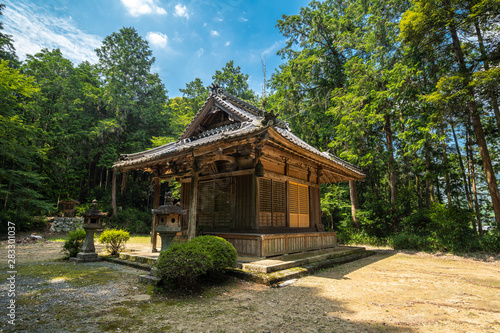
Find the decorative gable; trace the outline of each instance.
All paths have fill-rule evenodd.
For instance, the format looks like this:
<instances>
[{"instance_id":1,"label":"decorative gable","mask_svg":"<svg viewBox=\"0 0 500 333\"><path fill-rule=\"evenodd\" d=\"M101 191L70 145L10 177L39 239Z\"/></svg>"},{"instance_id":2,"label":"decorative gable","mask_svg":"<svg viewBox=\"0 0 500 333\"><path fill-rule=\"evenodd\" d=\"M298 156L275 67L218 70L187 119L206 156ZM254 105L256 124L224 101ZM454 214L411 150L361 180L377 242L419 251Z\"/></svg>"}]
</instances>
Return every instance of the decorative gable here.
<instances>
[{"instance_id":1,"label":"decorative gable","mask_svg":"<svg viewBox=\"0 0 500 333\"><path fill-rule=\"evenodd\" d=\"M179 140L187 139L201 134L206 131L210 131L217 128L226 127L229 125L236 125L239 123L249 122L254 124L260 126L260 122L264 119L264 112L224 91L219 86L211 85L211 94L205 103L181 136Z\"/></svg>"}]
</instances>

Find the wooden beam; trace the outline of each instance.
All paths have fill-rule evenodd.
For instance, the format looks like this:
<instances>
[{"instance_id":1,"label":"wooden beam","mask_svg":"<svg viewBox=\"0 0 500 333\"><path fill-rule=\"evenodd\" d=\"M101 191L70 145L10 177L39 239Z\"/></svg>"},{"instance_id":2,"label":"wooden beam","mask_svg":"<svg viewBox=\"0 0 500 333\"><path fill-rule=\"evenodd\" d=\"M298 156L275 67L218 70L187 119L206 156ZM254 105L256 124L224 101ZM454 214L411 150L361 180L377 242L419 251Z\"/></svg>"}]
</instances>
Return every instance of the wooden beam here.
<instances>
[{"instance_id":1,"label":"wooden beam","mask_svg":"<svg viewBox=\"0 0 500 333\"><path fill-rule=\"evenodd\" d=\"M219 178L235 176L246 175L255 173L255 171L252 167L252 169L248 169L229 172L211 175L201 176L197 177L199 181L211 179L215 179ZM191 182L191 177L187 178L184 178L179 181L182 183L187 183Z\"/></svg>"},{"instance_id":2,"label":"wooden beam","mask_svg":"<svg viewBox=\"0 0 500 333\"><path fill-rule=\"evenodd\" d=\"M153 209L155 209L159 208L160 204L161 188L161 181L159 178L155 178L154 181L154 194L153 205ZM155 215L153 213L151 236L152 252L158 252L156 247L157 243L157 234L155 229L156 225Z\"/></svg>"},{"instance_id":3,"label":"wooden beam","mask_svg":"<svg viewBox=\"0 0 500 333\"><path fill-rule=\"evenodd\" d=\"M111 202L112 208L113 216L116 216L117 212L116 195L116 179L117 169L113 167L112 184Z\"/></svg>"},{"instance_id":4,"label":"wooden beam","mask_svg":"<svg viewBox=\"0 0 500 333\"><path fill-rule=\"evenodd\" d=\"M283 181L292 181L292 182L312 187L316 188L320 188L320 185L308 181L295 178L287 176L270 171L265 170L264 173L264 177L266 177Z\"/></svg>"},{"instance_id":5,"label":"wooden beam","mask_svg":"<svg viewBox=\"0 0 500 333\"><path fill-rule=\"evenodd\" d=\"M189 211L188 234L188 239L191 240L195 238L196 236L197 211L198 201L198 182L199 170L194 169L191 179L191 197Z\"/></svg>"}]
</instances>

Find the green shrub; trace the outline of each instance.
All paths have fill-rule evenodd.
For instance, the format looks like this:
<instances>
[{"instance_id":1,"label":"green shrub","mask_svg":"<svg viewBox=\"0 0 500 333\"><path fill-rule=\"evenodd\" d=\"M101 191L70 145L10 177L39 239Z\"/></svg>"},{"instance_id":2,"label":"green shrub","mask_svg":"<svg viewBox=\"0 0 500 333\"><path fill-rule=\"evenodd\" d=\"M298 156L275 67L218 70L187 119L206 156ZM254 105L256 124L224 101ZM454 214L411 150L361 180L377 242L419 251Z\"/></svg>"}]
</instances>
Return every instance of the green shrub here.
<instances>
[{"instance_id":1,"label":"green shrub","mask_svg":"<svg viewBox=\"0 0 500 333\"><path fill-rule=\"evenodd\" d=\"M162 285L173 285L183 287L193 286L197 281L200 276L204 275L213 269L213 259L206 247L199 242L192 242L174 244L161 253L155 265L158 271L158 276Z\"/></svg>"},{"instance_id":2,"label":"green shrub","mask_svg":"<svg viewBox=\"0 0 500 333\"><path fill-rule=\"evenodd\" d=\"M444 251L459 252L465 252L469 250L475 236L472 227L472 220L474 217L473 213L469 210L463 209L456 207L447 207L443 204L434 203L429 212L430 219L436 227L433 233L434 238L436 238L442 246Z\"/></svg>"},{"instance_id":3,"label":"green shrub","mask_svg":"<svg viewBox=\"0 0 500 333\"><path fill-rule=\"evenodd\" d=\"M493 233L486 233L479 237L478 238L479 246L479 250L482 251L490 253L500 253L500 235L492 232Z\"/></svg>"},{"instance_id":4,"label":"green shrub","mask_svg":"<svg viewBox=\"0 0 500 333\"><path fill-rule=\"evenodd\" d=\"M436 239L426 236L422 236L415 234L406 233L402 233L397 235L392 238L392 247L396 250L413 250L429 252L437 251L440 247Z\"/></svg>"},{"instance_id":5,"label":"green shrub","mask_svg":"<svg viewBox=\"0 0 500 333\"><path fill-rule=\"evenodd\" d=\"M102 232L98 239L101 244L106 244L106 250L110 252L111 255L115 255L123 248L125 244L130 238L130 236L128 232L124 230L109 229Z\"/></svg>"},{"instance_id":6,"label":"green shrub","mask_svg":"<svg viewBox=\"0 0 500 333\"><path fill-rule=\"evenodd\" d=\"M209 273L224 273L227 268L231 268L235 267L237 258L237 251L231 243L224 239L220 237L206 235L197 237L190 241L190 243L200 244L202 246L208 251L212 258L213 262L213 267L209 271Z\"/></svg>"},{"instance_id":7,"label":"green shrub","mask_svg":"<svg viewBox=\"0 0 500 333\"><path fill-rule=\"evenodd\" d=\"M8 222L13 222L16 226L16 231L20 232L29 231L43 231L47 228L48 222L46 218L41 216L33 216L29 211L19 210L9 210L0 212L0 233L7 233Z\"/></svg>"},{"instance_id":8,"label":"green shrub","mask_svg":"<svg viewBox=\"0 0 500 333\"><path fill-rule=\"evenodd\" d=\"M104 220L105 223L108 228L117 228L126 230L131 233L142 233L149 232L151 228L152 217L150 212L145 211L134 208L131 208L118 211L116 215L105 217Z\"/></svg>"},{"instance_id":9,"label":"green shrub","mask_svg":"<svg viewBox=\"0 0 500 333\"><path fill-rule=\"evenodd\" d=\"M80 251L82 246L83 246L86 236L86 232L81 228L75 230L68 233L68 239L64 242L63 247L63 251L67 253L67 257L75 257Z\"/></svg>"}]
</instances>

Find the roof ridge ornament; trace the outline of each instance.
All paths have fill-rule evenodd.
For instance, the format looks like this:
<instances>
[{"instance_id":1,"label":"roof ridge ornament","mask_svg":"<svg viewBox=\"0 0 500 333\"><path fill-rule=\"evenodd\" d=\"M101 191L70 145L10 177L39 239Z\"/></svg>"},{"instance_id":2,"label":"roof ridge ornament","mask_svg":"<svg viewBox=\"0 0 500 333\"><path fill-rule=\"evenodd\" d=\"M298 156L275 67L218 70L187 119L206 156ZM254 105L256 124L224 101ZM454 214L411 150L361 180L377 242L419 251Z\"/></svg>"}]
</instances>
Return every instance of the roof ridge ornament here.
<instances>
[{"instance_id":1,"label":"roof ridge ornament","mask_svg":"<svg viewBox=\"0 0 500 333\"><path fill-rule=\"evenodd\" d=\"M279 114L275 114L273 110L272 110L269 112L264 111L263 117L265 118L263 120L262 118L261 124L264 126L273 126L273 125L278 123L279 119L278 118Z\"/></svg>"},{"instance_id":2,"label":"roof ridge ornament","mask_svg":"<svg viewBox=\"0 0 500 333\"><path fill-rule=\"evenodd\" d=\"M211 87L210 85L211 94L215 96L220 95L222 97L226 97L223 95L224 91L223 90L218 84L212 83Z\"/></svg>"}]
</instances>

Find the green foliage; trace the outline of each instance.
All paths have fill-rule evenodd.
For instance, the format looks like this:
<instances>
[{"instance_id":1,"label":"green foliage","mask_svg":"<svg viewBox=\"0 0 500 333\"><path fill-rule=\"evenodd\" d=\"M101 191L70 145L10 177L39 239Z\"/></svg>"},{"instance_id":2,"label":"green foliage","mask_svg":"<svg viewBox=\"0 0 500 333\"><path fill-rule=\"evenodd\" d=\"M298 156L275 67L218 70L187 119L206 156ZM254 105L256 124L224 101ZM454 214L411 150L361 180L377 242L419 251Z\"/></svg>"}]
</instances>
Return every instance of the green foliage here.
<instances>
[{"instance_id":1,"label":"green foliage","mask_svg":"<svg viewBox=\"0 0 500 333\"><path fill-rule=\"evenodd\" d=\"M68 237L66 241L64 243L62 247L63 247L63 251L67 253L67 257L75 257L80 251L82 246L83 246L86 236L86 232L81 228L75 230L68 233Z\"/></svg>"},{"instance_id":2,"label":"green foliage","mask_svg":"<svg viewBox=\"0 0 500 333\"><path fill-rule=\"evenodd\" d=\"M199 244L207 250L211 256L213 260L213 267L209 271L209 273L224 273L227 268L232 268L236 265L237 255L237 251L231 243L224 239L220 237L206 235L197 237L189 242Z\"/></svg>"},{"instance_id":3,"label":"green foliage","mask_svg":"<svg viewBox=\"0 0 500 333\"><path fill-rule=\"evenodd\" d=\"M391 241L392 247L396 250L415 250L419 251L432 252L437 251L441 249L441 247L437 240L429 236L423 236L416 234L404 233L400 233L393 237Z\"/></svg>"},{"instance_id":4,"label":"green foliage","mask_svg":"<svg viewBox=\"0 0 500 333\"><path fill-rule=\"evenodd\" d=\"M351 245L360 245L365 244L363 245L380 246L387 246L389 241L387 238L380 238L368 235L366 232L362 231L342 229L337 234L337 240L340 244Z\"/></svg>"},{"instance_id":5,"label":"green foliage","mask_svg":"<svg viewBox=\"0 0 500 333\"><path fill-rule=\"evenodd\" d=\"M161 253L155 265L158 271L158 276L161 280L160 284L167 285L185 287L194 286L200 276L207 274L213 267L213 259L207 248L203 244L195 242L188 242L174 244Z\"/></svg>"},{"instance_id":6,"label":"green foliage","mask_svg":"<svg viewBox=\"0 0 500 333\"><path fill-rule=\"evenodd\" d=\"M151 213L146 211L135 208L127 208L117 212L117 214L109 217L105 217L104 221L107 227L112 228L121 228L126 230L132 233L144 233L148 232L151 228L151 222L152 220Z\"/></svg>"},{"instance_id":7,"label":"green foliage","mask_svg":"<svg viewBox=\"0 0 500 333\"><path fill-rule=\"evenodd\" d=\"M3 24L4 23L0 22L0 60L9 60L12 64L17 65L18 60L16 54L15 55L14 41L12 40L12 36L5 34L1 31L5 28L3 28ZM0 17L4 14L1 12L5 9L5 5L2 3L0 3Z\"/></svg>"},{"instance_id":8,"label":"green foliage","mask_svg":"<svg viewBox=\"0 0 500 333\"><path fill-rule=\"evenodd\" d=\"M469 210L457 208L453 206L448 208L441 204L434 204L430 210L425 209L418 211L404 219L402 225L403 231L392 238L392 246L396 249L406 249L433 252L440 251L458 253L481 251L496 253L500 252L500 246L498 242L498 235L493 234L477 235L472 232L472 221L474 218L473 214Z\"/></svg>"},{"instance_id":9,"label":"green foliage","mask_svg":"<svg viewBox=\"0 0 500 333\"><path fill-rule=\"evenodd\" d=\"M13 222L16 226L16 230L21 232L32 231L45 231L48 224L48 222L46 218L42 216L33 216L32 212L28 211L18 210L8 210L6 211L0 211L0 233L7 233L8 222Z\"/></svg>"},{"instance_id":10,"label":"green foliage","mask_svg":"<svg viewBox=\"0 0 500 333\"><path fill-rule=\"evenodd\" d=\"M124 249L125 243L131 238L128 232L124 230L110 229L106 229L108 230L103 231L99 237L99 242L106 245L106 250L112 255L118 254L120 250Z\"/></svg>"},{"instance_id":11,"label":"green foliage","mask_svg":"<svg viewBox=\"0 0 500 333\"><path fill-rule=\"evenodd\" d=\"M215 74L212 77L213 83L219 86L229 93L244 100L251 101L255 100L255 95L253 91L249 89L248 82L249 75L241 72L240 66L234 67L234 61L232 60L227 62L224 68L222 68L222 71L216 70Z\"/></svg>"},{"instance_id":12,"label":"green foliage","mask_svg":"<svg viewBox=\"0 0 500 333\"><path fill-rule=\"evenodd\" d=\"M171 246L160 254L155 266L158 270L158 273L162 284L171 286L192 287L198 280L201 276L210 275L218 275L225 272L226 268L231 268L235 266L237 257L237 252L231 243L219 237L211 236L199 236L186 243L178 243Z\"/></svg>"}]
</instances>

